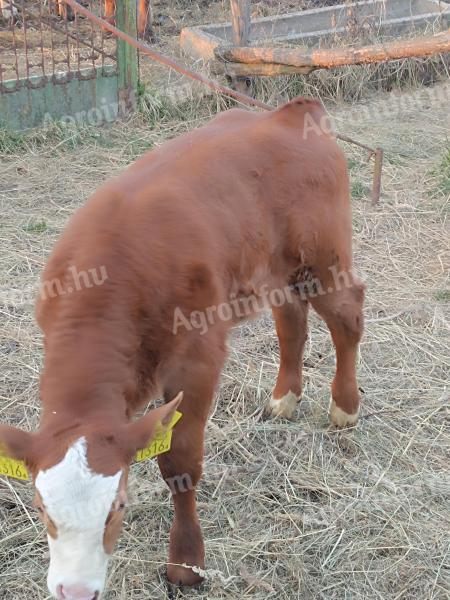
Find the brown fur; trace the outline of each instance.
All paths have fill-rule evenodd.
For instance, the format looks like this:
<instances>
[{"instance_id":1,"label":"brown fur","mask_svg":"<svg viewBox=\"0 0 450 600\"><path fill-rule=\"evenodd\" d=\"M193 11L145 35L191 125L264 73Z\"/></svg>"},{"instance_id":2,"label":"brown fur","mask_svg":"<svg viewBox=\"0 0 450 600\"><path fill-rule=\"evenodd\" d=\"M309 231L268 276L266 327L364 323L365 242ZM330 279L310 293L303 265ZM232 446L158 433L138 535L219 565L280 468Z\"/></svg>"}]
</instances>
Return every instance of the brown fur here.
<instances>
[{"instance_id":1,"label":"brown fur","mask_svg":"<svg viewBox=\"0 0 450 600\"><path fill-rule=\"evenodd\" d=\"M179 307L184 315L229 301L230 296L245 297L264 288L281 288L296 279L315 276L329 293L273 309L280 343L281 366L273 397L280 398L290 391L301 395L301 360L306 334L307 307L309 302L324 317L331 331L337 354L337 370L332 392L337 405L348 414L357 412L359 401L355 372L356 351L362 331L363 285L350 275L349 286L337 290L329 269L331 265L349 273L352 265L350 197L346 160L334 139L317 128L304 136L306 115L318 124L325 111L317 101L297 99L273 112L260 114L234 109L220 115L205 126L182 136L145 155L117 178L103 185L71 220L54 249L43 274L43 281L59 279L63 293L39 300L35 313L45 337L45 365L41 380L42 424L35 443L41 450L28 457L35 471L58 460L65 448L82 433L88 437L89 462L108 475L119 467L129 468L138 433L126 428L130 417L152 397L163 394L167 402L183 389L184 397L180 407L183 417L174 433L172 451L159 457L160 470L166 480L188 473L193 488L174 495L175 517L170 537L169 580L192 585L201 579L196 573L177 565L184 563L204 567L203 542L195 506L195 488L202 471L204 428L226 353L226 338L233 321L216 320L202 336L196 329L172 332L175 308ZM78 272L106 266L107 278L103 284L68 293L73 282L68 268L75 266ZM3 428L3 438L12 436Z\"/></svg>"}]
</instances>

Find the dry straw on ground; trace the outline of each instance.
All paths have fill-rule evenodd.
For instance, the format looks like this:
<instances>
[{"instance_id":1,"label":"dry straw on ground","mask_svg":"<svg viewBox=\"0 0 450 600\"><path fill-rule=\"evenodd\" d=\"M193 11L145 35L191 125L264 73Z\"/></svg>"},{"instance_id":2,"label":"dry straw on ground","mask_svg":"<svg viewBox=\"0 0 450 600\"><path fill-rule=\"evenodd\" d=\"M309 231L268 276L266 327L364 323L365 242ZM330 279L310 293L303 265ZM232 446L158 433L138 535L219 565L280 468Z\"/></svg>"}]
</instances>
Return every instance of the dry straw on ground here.
<instances>
[{"instance_id":1,"label":"dry straw on ground","mask_svg":"<svg viewBox=\"0 0 450 600\"><path fill-rule=\"evenodd\" d=\"M293 422L262 420L262 409L276 378L279 349L270 315L236 328L207 433L204 479L199 489L199 511L206 542L207 582L203 589L173 596L214 600L243 598L300 600L444 600L450 596L449 436L450 310L449 274L450 126L447 88L442 85L412 102L392 100L392 95L380 95L362 105L331 107L339 130L374 145L382 143L386 152L381 205L372 208L369 195L372 167L357 148L345 146L351 170L354 213L355 265L369 287L365 312L367 321L358 367L364 407L358 428L340 432L329 428L326 413L335 355L324 323L312 314L304 366L305 384L303 399ZM68 219L102 181L118 173L143 151L198 125L226 103L215 97L172 106L162 98L147 102L142 115L127 123L101 129L57 128L28 137L1 135L0 213L0 419L32 430L39 420L37 384L42 361L42 342L33 320L32 301L39 274L52 245ZM163 575L172 510L171 500L153 461L133 466L131 481L132 504L110 571L106 600L161 600L169 597ZM48 558L44 532L31 508L32 490L28 484L0 479L0 600L42 600L48 598L45 579ZM283 80L262 90L268 98L295 90L295 80Z\"/></svg>"},{"instance_id":2,"label":"dry straw on ground","mask_svg":"<svg viewBox=\"0 0 450 600\"><path fill-rule=\"evenodd\" d=\"M346 148L352 171L356 265L368 284L367 325L358 368L363 397L362 420L356 430L337 432L327 426L326 409L334 361L331 341L323 324L313 316L305 360L305 388L303 401L293 422L261 420L261 410L275 380L279 349L269 315L236 329L212 418L208 426L204 480L199 489L200 516L206 540L209 582L203 591L186 593L187 598L384 599L445 599L449 593L449 454L448 387L449 379L448 206L448 110L442 104L403 111L391 121L366 108L358 122L346 121L347 110L334 111L341 130L373 143L382 140L387 153L381 206L371 208L367 195L371 171L356 148ZM9 152L2 160L0 179L1 218L1 420L32 428L38 421L37 381L42 358L41 340L34 324L28 290L32 290L50 248L69 217L100 182L122 170L138 153L203 121L198 117L168 121L152 130L140 120L105 130L60 130L22 146L22 139L7 139ZM163 575L172 506L154 461L133 467L131 483L133 502L110 572L106 599L168 598ZM45 574L47 561L45 535L32 510L30 485L1 480L0 487L0 599L46 599Z\"/></svg>"}]
</instances>

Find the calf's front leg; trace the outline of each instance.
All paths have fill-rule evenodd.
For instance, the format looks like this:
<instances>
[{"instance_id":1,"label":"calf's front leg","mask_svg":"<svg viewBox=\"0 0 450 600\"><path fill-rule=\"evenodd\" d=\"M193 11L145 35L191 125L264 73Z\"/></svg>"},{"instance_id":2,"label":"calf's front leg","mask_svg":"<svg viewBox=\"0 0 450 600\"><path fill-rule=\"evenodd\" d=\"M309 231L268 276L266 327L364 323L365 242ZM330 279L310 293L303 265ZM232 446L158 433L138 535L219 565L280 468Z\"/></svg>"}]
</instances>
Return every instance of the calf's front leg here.
<instances>
[{"instance_id":1,"label":"calf's front leg","mask_svg":"<svg viewBox=\"0 0 450 600\"><path fill-rule=\"evenodd\" d=\"M199 357L198 346L192 353L190 359L186 361L165 391L165 397L170 400L176 392L183 391L183 400L179 408L183 416L175 428L170 452L160 455L158 461L162 475L172 494L174 504L175 514L170 533L170 543L167 576L170 582L179 585L193 586L200 583L203 578L194 568L205 569L204 543L196 507L196 487L201 477L204 451L204 430L225 354L224 343L207 345L210 356Z\"/></svg>"},{"instance_id":2,"label":"calf's front leg","mask_svg":"<svg viewBox=\"0 0 450 600\"><path fill-rule=\"evenodd\" d=\"M172 445L170 452L159 456L158 461L161 473L172 494L175 512L174 519L170 532L169 555L167 570L167 577L170 582L179 585L196 585L202 581L201 575L192 569L181 566L185 564L191 567L198 567L203 570L205 565L203 537L197 514L196 503L196 488L202 472L204 427L205 423L203 419L195 420L187 418L182 405L180 409L183 413L183 419L177 426L173 436Z\"/></svg>"}]
</instances>

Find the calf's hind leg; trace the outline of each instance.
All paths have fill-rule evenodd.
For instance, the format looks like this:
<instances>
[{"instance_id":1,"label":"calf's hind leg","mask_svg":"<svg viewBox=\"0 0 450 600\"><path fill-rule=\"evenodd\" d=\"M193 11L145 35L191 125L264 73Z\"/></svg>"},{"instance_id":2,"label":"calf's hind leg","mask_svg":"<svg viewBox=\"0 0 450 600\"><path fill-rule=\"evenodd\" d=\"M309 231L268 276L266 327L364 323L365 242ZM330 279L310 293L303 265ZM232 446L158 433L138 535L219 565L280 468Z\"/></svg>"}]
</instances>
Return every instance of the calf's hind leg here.
<instances>
[{"instance_id":1,"label":"calf's hind leg","mask_svg":"<svg viewBox=\"0 0 450 600\"><path fill-rule=\"evenodd\" d=\"M287 418L291 418L296 406L300 399L302 387L302 365L304 345L307 338L307 323L308 303L295 297L293 303L286 303L279 307L273 307L272 311L275 322L280 351L280 363L277 381L270 400L266 407L266 414L273 416L279 416Z\"/></svg>"},{"instance_id":2,"label":"calf's hind leg","mask_svg":"<svg viewBox=\"0 0 450 600\"><path fill-rule=\"evenodd\" d=\"M355 425L358 419L360 399L356 376L356 363L358 347L363 331L363 311L362 313L365 286L355 278L352 278L351 284L344 288L327 294L310 299L312 306L326 322L332 337L336 352L336 370L332 385L332 395L330 407L330 421L338 427L343 427Z\"/></svg>"}]
</instances>

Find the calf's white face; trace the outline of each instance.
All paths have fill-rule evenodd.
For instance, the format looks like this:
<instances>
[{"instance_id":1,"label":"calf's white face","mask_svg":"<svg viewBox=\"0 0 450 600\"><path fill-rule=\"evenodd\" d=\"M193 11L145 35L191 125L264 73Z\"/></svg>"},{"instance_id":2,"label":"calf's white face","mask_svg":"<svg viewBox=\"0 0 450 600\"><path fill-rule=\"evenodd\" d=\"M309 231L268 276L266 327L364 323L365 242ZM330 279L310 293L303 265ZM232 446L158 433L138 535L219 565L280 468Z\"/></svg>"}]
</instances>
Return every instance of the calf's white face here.
<instances>
[{"instance_id":1,"label":"calf's white face","mask_svg":"<svg viewBox=\"0 0 450 600\"><path fill-rule=\"evenodd\" d=\"M126 492L125 488L129 466L137 450L145 447L153 438L158 428L168 426L182 400L182 391L173 400L152 410L136 421L120 425L113 436L114 420L109 424L103 422L103 431L91 428L88 440L82 435L70 445L61 461L48 468L49 462L45 455L47 448L51 449L55 436L44 429L35 435L0 423L0 451L15 459L25 461L33 474L36 490L36 505L47 528L50 553L50 565L48 575L48 585L51 595L59 600L98 600L104 588L108 561L120 532L126 501ZM91 465L107 474L96 472Z\"/></svg>"},{"instance_id":2,"label":"calf's white face","mask_svg":"<svg viewBox=\"0 0 450 600\"><path fill-rule=\"evenodd\" d=\"M105 548L105 528L112 509L119 510L125 508L119 492L122 470L111 476L107 476L93 472L88 465L86 439L82 436L69 449L61 462L45 471L39 471L35 481L36 488L42 502L38 508L44 515L49 532L48 539L50 554L50 565L48 573L48 585L50 593L59 600L92 600L99 597L104 588L109 556Z\"/></svg>"}]
</instances>

